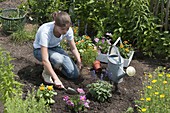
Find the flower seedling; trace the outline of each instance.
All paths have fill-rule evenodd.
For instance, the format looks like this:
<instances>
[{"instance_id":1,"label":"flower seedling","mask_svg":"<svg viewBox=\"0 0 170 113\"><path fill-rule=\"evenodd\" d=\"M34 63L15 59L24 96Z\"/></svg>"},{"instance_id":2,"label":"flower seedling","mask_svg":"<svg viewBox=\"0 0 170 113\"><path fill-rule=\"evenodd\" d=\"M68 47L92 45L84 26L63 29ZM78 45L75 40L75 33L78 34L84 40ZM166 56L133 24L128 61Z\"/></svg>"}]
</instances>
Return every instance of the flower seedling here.
<instances>
[{"instance_id":1,"label":"flower seedling","mask_svg":"<svg viewBox=\"0 0 170 113\"><path fill-rule=\"evenodd\" d=\"M52 99L54 95L57 95L57 92L55 92L52 85L48 86L49 85L45 86L44 84L41 84L37 92L37 96L36 96L38 99L43 98L46 100L47 104L53 104L56 102Z\"/></svg>"},{"instance_id":2,"label":"flower seedling","mask_svg":"<svg viewBox=\"0 0 170 113\"><path fill-rule=\"evenodd\" d=\"M65 96L64 95L63 99L66 103L66 104L69 109L74 111L75 112L84 111L88 110L86 109L89 108L89 104L90 102L86 97L84 90L80 88L77 88L77 92L79 92L79 94L77 95L71 96L73 97Z\"/></svg>"}]
</instances>

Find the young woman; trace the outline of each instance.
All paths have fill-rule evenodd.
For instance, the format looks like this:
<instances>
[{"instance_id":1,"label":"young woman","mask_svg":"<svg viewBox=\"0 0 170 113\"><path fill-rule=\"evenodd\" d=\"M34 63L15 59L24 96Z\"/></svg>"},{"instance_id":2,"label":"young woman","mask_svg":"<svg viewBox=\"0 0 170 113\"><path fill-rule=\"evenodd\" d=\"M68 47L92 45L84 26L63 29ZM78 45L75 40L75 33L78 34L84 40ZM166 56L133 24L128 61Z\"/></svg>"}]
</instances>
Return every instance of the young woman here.
<instances>
[{"instance_id":1,"label":"young woman","mask_svg":"<svg viewBox=\"0 0 170 113\"><path fill-rule=\"evenodd\" d=\"M58 77L53 68L61 68L61 72L67 77L73 79L74 79L78 78L79 74L79 69L80 69L82 65L79 52L78 51L75 45L73 31L71 27L71 20L69 15L68 14L68 13L61 11L58 12L55 12L53 15L54 20L55 21L46 23L40 26L36 34L35 40L33 44L34 50L34 57L38 60L43 63L44 69L42 75L43 78L46 83L53 84L58 88L64 88L64 86ZM65 37L70 46L72 54L74 55L77 61L77 65L73 62L66 52L61 48L60 43Z\"/></svg>"}]
</instances>

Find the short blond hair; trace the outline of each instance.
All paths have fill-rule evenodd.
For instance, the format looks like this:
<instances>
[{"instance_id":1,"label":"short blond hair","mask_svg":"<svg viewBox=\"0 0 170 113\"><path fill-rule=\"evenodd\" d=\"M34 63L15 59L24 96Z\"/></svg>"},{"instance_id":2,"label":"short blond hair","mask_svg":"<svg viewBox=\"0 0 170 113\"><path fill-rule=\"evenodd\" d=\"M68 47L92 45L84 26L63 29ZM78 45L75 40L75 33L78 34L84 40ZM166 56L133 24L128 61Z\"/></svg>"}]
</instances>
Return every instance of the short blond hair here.
<instances>
[{"instance_id":1,"label":"short blond hair","mask_svg":"<svg viewBox=\"0 0 170 113\"><path fill-rule=\"evenodd\" d=\"M71 25L71 19L68 13L67 13L63 11L57 11L59 12L54 12L53 14L53 18L55 22L55 26L56 25L60 27L72 26Z\"/></svg>"}]
</instances>

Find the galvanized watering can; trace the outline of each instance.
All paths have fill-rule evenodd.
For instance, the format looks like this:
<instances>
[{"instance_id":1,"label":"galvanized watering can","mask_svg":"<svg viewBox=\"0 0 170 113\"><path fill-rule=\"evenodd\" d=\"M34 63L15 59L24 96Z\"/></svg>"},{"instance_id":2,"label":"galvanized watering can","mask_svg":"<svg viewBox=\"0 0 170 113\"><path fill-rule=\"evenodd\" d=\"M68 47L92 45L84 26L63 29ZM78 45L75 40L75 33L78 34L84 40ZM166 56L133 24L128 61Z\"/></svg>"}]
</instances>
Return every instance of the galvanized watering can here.
<instances>
[{"instance_id":1,"label":"galvanized watering can","mask_svg":"<svg viewBox=\"0 0 170 113\"><path fill-rule=\"evenodd\" d=\"M109 79L115 83L117 83L115 84L119 83L123 81L123 77L127 76L125 75L133 76L136 72L135 68L134 68L131 66L130 66L126 69L126 73L123 68L124 60L121 56L117 47L116 46L112 46L109 50L108 61L108 67Z\"/></svg>"}]
</instances>

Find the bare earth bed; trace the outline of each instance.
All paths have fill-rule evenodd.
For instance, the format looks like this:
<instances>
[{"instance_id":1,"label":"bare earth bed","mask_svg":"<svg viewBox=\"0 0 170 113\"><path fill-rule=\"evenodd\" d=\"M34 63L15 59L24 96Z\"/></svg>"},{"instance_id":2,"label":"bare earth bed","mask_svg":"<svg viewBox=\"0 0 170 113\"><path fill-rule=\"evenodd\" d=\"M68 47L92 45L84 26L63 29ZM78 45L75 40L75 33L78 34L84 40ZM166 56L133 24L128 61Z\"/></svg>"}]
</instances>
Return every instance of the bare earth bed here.
<instances>
[{"instance_id":1,"label":"bare earth bed","mask_svg":"<svg viewBox=\"0 0 170 113\"><path fill-rule=\"evenodd\" d=\"M135 68L137 72L134 77L124 77L124 78L123 82L119 84L119 86L120 94L116 93L113 92L113 96L112 97L109 101L102 103L96 102L98 101L91 100L90 107L90 108L87 113L121 113L126 111L128 107L132 107L135 108L135 103L133 102L137 99L139 99L139 95L138 91L142 89L142 79L145 71L146 72L153 71L156 67L161 66L163 66L170 67L170 63L169 62L157 59L149 58L144 56L140 53L136 51L134 55L133 59L130 65L134 67L136 67ZM32 45L33 41L27 43L21 44L23 45L16 44L10 41L10 37L4 34L0 31L0 47L5 49L5 50L10 52L12 57L15 58L12 62L14 66L14 72L17 76L17 80L25 85L23 89L24 93L25 94L34 87L38 88L41 83L43 83L41 76L43 69L42 65L33 57L32 50L33 52ZM82 71L81 76L78 80L74 81L69 80L64 77L63 76L60 72L57 72L61 80L66 87L71 86L69 87L78 88L83 88L86 92L87 90L86 85L90 83L94 82L90 74L90 70L88 67L84 67ZM50 106L52 110L52 113L69 113L71 112L67 110L65 106L66 105L62 98L65 95L69 95L64 91L55 89L58 94L53 98L56 102L56 103ZM0 6L6 5L11 7L13 5L15 6L17 0L11 0L11 2L2 2L1 1ZM0 104L0 113L3 113L3 106L4 105ZM103 64L103 68L107 65ZM134 111L134 113L136 112L138 111Z\"/></svg>"}]
</instances>

